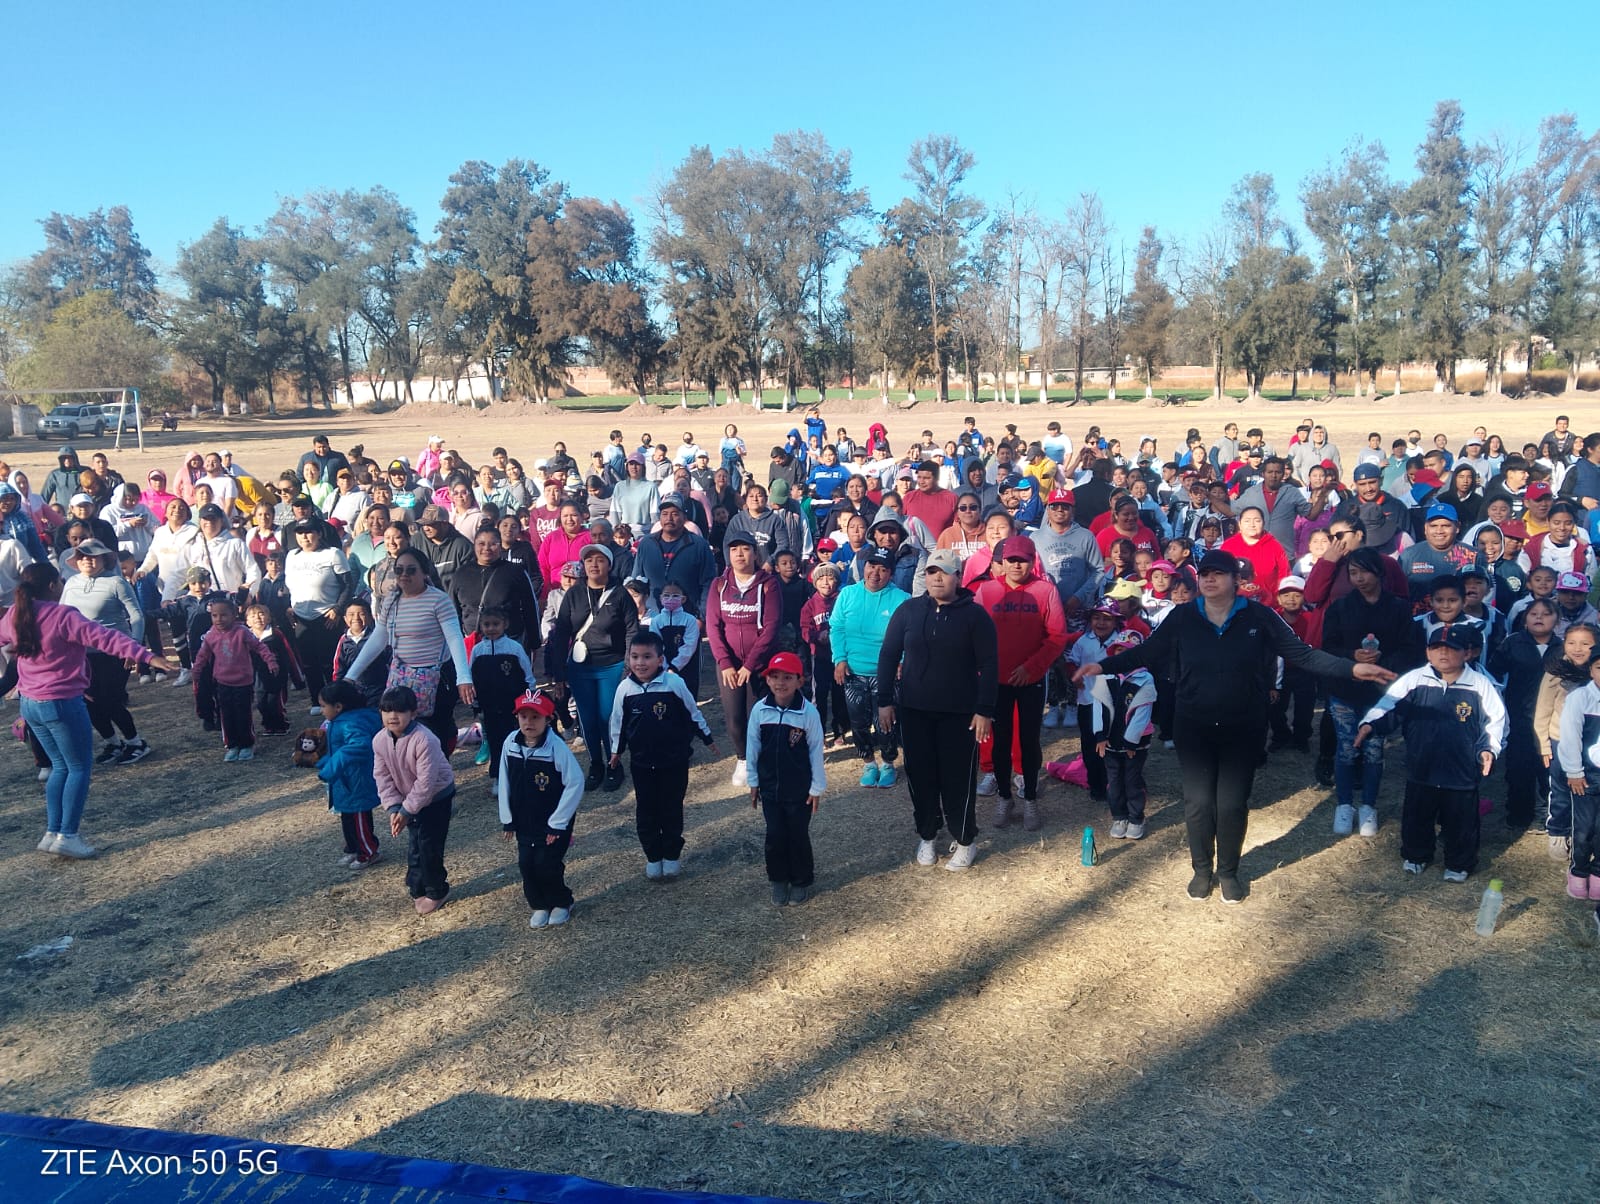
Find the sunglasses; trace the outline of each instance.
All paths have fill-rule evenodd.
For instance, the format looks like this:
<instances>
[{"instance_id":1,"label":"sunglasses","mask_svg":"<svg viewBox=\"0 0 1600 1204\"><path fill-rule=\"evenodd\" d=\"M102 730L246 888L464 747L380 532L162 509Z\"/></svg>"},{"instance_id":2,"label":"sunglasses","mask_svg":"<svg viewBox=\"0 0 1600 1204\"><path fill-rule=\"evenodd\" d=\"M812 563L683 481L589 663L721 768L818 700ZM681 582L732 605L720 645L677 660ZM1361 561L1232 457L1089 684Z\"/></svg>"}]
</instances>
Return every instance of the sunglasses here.
<instances>
[{"instance_id":1,"label":"sunglasses","mask_svg":"<svg viewBox=\"0 0 1600 1204\"><path fill-rule=\"evenodd\" d=\"M407 566L397 566L394 571L396 576L409 576L421 573L421 569L413 565Z\"/></svg>"},{"instance_id":2,"label":"sunglasses","mask_svg":"<svg viewBox=\"0 0 1600 1204\"><path fill-rule=\"evenodd\" d=\"M977 506L971 505L961 505L956 508L961 512L975 512L981 509Z\"/></svg>"}]
</instances>

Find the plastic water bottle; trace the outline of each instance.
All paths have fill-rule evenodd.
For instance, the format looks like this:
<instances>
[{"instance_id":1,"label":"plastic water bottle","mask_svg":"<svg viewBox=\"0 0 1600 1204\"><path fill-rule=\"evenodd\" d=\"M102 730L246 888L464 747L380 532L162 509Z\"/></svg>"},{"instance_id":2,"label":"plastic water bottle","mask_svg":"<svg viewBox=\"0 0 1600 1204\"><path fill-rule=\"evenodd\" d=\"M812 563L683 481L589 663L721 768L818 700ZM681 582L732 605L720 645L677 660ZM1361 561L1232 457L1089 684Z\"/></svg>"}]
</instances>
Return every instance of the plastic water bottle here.
<instances>
[{"instance_id":1,"label":"plastic water bottle","mask_svg":"<svg viewBox=\"0 0 1600 1204\"><path fill-rule=\"evenodd\" d=\"M1374 633L1368 632L1360 643L1361 650L1369 652L1378 652L1381 646L1380 642Z\"/></svg>"},{"instance_id":2,"label":"plastic water bottle","mask_svg":"<svg viewBox=\"0 0 1600 1204\"><path fill-rule=\"evenodd\" d=\"M1479 936L1489 936L1493 934L1498 917L1504 905L1502 879L1492 879L1483 894L1474 929Z\"/></svg>"},{"instance_id":3,"label":"plastic water bottle","mask_svg":"<svg viewBox=\"0 0 1600 1204\"><path fill-rule=\"evenodd\" d=\"M1082 838L1081 853L1081 863L1085 866L1093 866L1097 864L1097 849L1093 827L1085 827Z\"/></svg>"}]
</instances>

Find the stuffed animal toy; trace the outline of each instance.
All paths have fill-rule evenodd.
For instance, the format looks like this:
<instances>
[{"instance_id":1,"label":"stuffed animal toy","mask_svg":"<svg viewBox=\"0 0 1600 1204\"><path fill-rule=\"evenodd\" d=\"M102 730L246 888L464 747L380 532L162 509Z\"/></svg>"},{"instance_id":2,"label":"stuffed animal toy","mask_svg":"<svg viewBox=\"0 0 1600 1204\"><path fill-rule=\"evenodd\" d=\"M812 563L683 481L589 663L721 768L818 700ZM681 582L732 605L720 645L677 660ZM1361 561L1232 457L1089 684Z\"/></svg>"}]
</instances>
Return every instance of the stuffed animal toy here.
<instances>
[{"instance_id":1,"label":"stuffed animal toy","mask_svg":"<svg viewBox=\"0 0 1600 1204\"><path fill-rule=\"evenodd\" d=\"M303 768L315 768L319 760L326 754L326 732L320 727L307 727L296 737L292 759L295 766Z\"/></svg>"}]
</instances>

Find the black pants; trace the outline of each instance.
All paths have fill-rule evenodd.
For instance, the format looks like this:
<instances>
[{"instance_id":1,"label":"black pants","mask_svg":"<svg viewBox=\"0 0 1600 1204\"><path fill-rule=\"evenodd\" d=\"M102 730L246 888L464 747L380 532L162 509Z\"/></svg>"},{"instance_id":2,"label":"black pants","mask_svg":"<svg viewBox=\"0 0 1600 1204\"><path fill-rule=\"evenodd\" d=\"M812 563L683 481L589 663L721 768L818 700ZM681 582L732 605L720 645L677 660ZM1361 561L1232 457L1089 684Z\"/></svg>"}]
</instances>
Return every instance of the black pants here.
<instances>
[{"instance_id":1,"label":"black pants","mask_svg":"<svg viewBox=\"0 0 1600 1204\"><path fill-rule=\"evenodd\" d=\"M490 781L497 781L501 751L507 739L517 728L510 700L503 704L498 702L493 705L483 707L480 718L483 739L490 751L488 764Z\"/></svg>"},{"instance_id":2,"label":"black pants","mask_svg":"<svg viewBox=\"0 0 1600 1204\"><path fill-rule=\"evenodd\" d=\"M344 845L344 852L354 856L364 863L371 860L379 851L379 842L373 826L371 811L358 812L339 812Z\"/></svg>"},{"instance_id":3,"label":"black pants","mask_svg":"<svg viewBox=\"0 0 1600 1204\"><path fill-rule=\"evenodd\" d=\"M428 897L435 900L444 900L450 891L444 859L444 852L450 824L454 793L452 789L437 796L414 815L408 817L408 863L406 886L412 898Z\"/></svg>"},{"instance_id":4,"label":"black pants","mask_svg":"<svg viewBox=\"0 0 1600 1204\"><path fill-rule=\"evenodd\" d=\"M1283 672L1283 680L1276 700L1268 710L1272 737L1275 743L1309 744L1317 690L1316 676L1294 666L1285 664Z\"/></svg>"},{"instance_id":5,"label":"black pants","mask_svg":"<svg viewBox=\"0 0 1600 1204\"><path fill-rule=\"evenodd\" d=\"M330 627L321 616L309 623L296 615L293 620L296 648L312 702L319 702L322 688L332 680L334 657L343 627Z\"/></svg>"},{"instance_id":6,"label":"black pants","mask_svg":"<svg viewBox=\"0 0 1600 1204\"><path fill-rule=\"evenodd\" d=\"M815 664L815 675L813 684L814 698L824 732L839 736L843 735L848 715L848 707L843 686L834 680L834 662L819 657Z\"/></svg>"},{"instance_id":7,"label":"black pants","mask_svg":"<svg viewBox=\"0 0 1600 1204\"><path fill-rule=\"evenodd\" d=\"M1078 708L1078 727L1081 745L1081 755L1085 765L1088 789L1092 800L1104 802L1107 798L1108 783L1105 763L1097 750L1098 739L1092 734L1094 721L1093 707L1081 704Z\"/></svg>"},{"instance_id":8,"label":"black pants","mask_svg":"<svg viewBox=\"0 0 1600 1204\"><path fill-rule=\"evenodd\" d=\"M907 782L912 800L916 828L920 839L933 841L943 823L958 844L971 845L977 833L975 799L978 749L970 728L971 714L925 711L902 706L898 724L905 742Z\"/></svg>"},{"instance_id":9,"label":"black pants","mask_svg":"<svg viewBox=\"0 0 1600 1204\"><path fill-rule=\"evenodd\" d=\"M683 849L684 807L688 778L688 764L661 766L642 766L635 760L631 766L636 802L636 830L647 861L678 860Z\"/></svg>"},{"instance_id":10,"label":"black pants","mask_svg":"<svg viewBox=\"0 0 1600 1204\"><path fill-rule=\"evenodd\" d=\"M857 750L864 762L873 761L875 751L881 753L885 763L891 764L896 760L899 751L896 731L882 732L879 728L877 697L878 681L876 675L860 675L849 672L843 685L853 736Z\"/></svg>"},{"instance_id":11,"label":"black pants","mask_svg":"<svg viewBox=\"0 0 1600 1204\"><path fill-rule=\"evenodd\" d=\"M776 802L763 797L762 808L766 823L765 858L769 882L788 884L797 887L809 887L814 882L814 860L809 834L812 811L804 797L797 802Z\"/></svg>"},{"instance_id":12,"label":"black pants","mask_svg":"<svg viewBox=\"0 0 1600 1204\"><path fill-rule=\"evenodd\" d=\"M214 688L217 713L221 728L224 746L229 749L239 749L253 747L255 740L252 719L253 686L233 686L216 684Z\"/></svg>"},{"instance_id":13,"label":"black pants","mask_svg":"<svg viewBox=\"0 0 1600 1204\"><path fill-rule=\"evenodd\" d=\"M164 650L159 613L150 611L144 611L145 624L144 635L145 646L157 656L164 656Z\"/></svg>"},{"instance_id":14,"label":"black pants","mask_svg":"<svg viewBox=\"0 0 1600 1204\"><path fill-rule=\"evenodd\" d=\"M93 729L103 738L110 740L118 729L124 738L131 741L137 738L137 730L129 709L127 687L129 672L121 658L90 650L87 657L91 680L85 702Z\"/></svg>"},{"instance_id":15,"label":"black pants","mask_svg":"<svg viewBox=\"0 0 1600 1204\"><path fill-rule=\"evenodd\" d=\"M1524 717L1520 721L1514 718L1510 724L1504 756L1505 778L1507 791L1506 822L1513 827L1527 827L1533 822L1536 810L1549 796L1551 768L1544 765L1532 727L1531 721Z\"/></svg>"},{"instance_id":16,"label":"black pants","mask_svg":"<svg viewBox=\"0 0 1600 1204\"><path fill-rule=\"evenodd\" d=\"M1174 725L1175 685L1170 679L1156 677L1157 697L1153 710L1152 718L1159 738L1164 741L1171 739Z\"/></svg>"},{"instance_id":17,"label":"black pants","mask_svg":"<svg viewBox=\"0 0 1600 1204\"><path fill-rule=\"evenodd\" d=\"M270 734L285 734L288 729L286 710L287 706L287 674L281 670L278 674L268 677L262 674L257 674L255 695L257 708L265 731Z\"/></svg>"},{"instance_id":18,"label":"black pants","mask_svg":"<svg viewBox=\"0 0 1600 1204\"><path fill-rule=\"evenodd\" d=\"M432 711L428 715L419 717L420 722L438 738L447 757L453 753L457 746L457 729L455 721L455 710L459 697L457 676L453 660L448 660L440 667L440 678Z\"/></svg>"},{"instance_id":19,"label":"black pants","mask_svg":"<svg viewBox=\"0 0 1600 1204\"><path fill-rule=\"evenodd\" d=\"M518 826L516 833L519 868L522 877L524 896L533 911L544 911L573 907L574 896L564 877L564 858L572 839L571 828L561 831L542 825Z\"/></svg>"},{"instance_id":20,"label":"black pants","mask_svg":"<svg viewBox=\"0 0 1600 1204\"><path fill-rule=\"evenodd\" d=\"M1038 775L1042 764L1041 727L1044 711L1045 681L1021 686L999 685L993 731L992 763L1000 798L1009 800L1012 795L1012 773L1011 756L1014 726L1020 745L1021 763L1020 770L1024 777L1023 798L1031 800L1037 798ZM1100 794L1104 794L1103 769Z\"/></svg>"},{"instance_id":21,"label":"black pants","mask_svg":"<svg viewBox=\"0 0 1600 1204\"><path fill-rule=\"evenodd\" d=\"M1433 786L1407 780L1403 803L1401 833L1402 856L1407 861L1427 865L1433 861L1436 845L1441 834L1444 848L1444 869L1471 872L1476 868L1480 841L1479 795L1476 788L1456 790Z\"/></svg>"},{"instance_id":22,"label":"black pants","mask_svg":"<svg viewBox=\"0 0 1600 1204\"><path fill-rule=\"evenodd\" d=\"M1179 757L1185 804L1185 819L1193 868L1229 876L1236 875L1247 829L1248 801L1262 749L1262 725L1258 722L1225 725L1191 717L1180 711L1176 717L1175 744Z\"/></svg>"},{"instance_id":23,"label":"black pants","mask_svg":"<svg viewBox=\"0 0 1600 1204\"><path fill-rule=\"evenodd\" d=\"M732 690L721 680L719 668L717 682L725 726L737 760L744 760L749 713L757 701L766 695L764 680L753 676L741 687Z\"/></svg>"},{"instance_id":24,"label":"black pants","mask_svg":"<svg viewBox=\"0 0 1600 1204\"><path fill-rule=\"evenodd\" d=\"M1137 749L1131 758L1126 751L1109 750L1104 760L1104 767L1107 777L1107 797L1112 819L1144 824L1147 793L1144 774L1148 755L1148 749Z\"/></svg>"}]
</instances>

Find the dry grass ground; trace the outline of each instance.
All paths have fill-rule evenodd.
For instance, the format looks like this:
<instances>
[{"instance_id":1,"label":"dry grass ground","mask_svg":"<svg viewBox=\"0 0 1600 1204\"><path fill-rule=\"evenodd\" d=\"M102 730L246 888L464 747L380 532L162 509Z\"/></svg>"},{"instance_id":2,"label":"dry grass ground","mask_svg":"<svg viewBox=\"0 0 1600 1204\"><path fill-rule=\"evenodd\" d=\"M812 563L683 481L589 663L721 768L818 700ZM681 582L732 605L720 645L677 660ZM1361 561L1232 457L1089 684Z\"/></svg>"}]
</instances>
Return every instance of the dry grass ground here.
<instances>
[{"instance_id":1,"label":"dry grass ground","mask_svg":"<svg viewBox=\"0 0 1600 1204\"><path fill-rule=\"evenodd\" d=\"M1591 1200L1600 1139L1595 1035L1600 1019L1593 920L1569 899L1537 833L1508 844L1497 812L1487 819L1483 868L1465 888L1400 874L1396 818L1404 752L1391 748L1380 837L1333 841L1328 793L1312 787L1304 757L1278 756L1259 777L1245 864L1252 896L1238 909L1183 898L1188 873L1173 753L1153 753L1151 836L1111 847L1093 869L1077 864L1081 827L1106 821L1080 791L1050 783L1043 832L983 831L978 865L964 876L917 868L905 789L859 790L855 763L836 754L815 838L823 894L802 908L775 910L766 900L759 821L728 783L726 760L693 771L685 879L667 888L643 880L628 791L585 801L568 865L579 908L566 930L529 932L510 845L502 844L480 771L458 754L463 804L450 834L453 902L428 920L411 913L395 841L384 864L356 878L334 865L340 839L311 774L293 770L281 740L253 764L225 765L176 690L135 685L136 715L158 751L142 764L96 775L85 830L104 850L99 861L70 865L32 853L43 811L25 747L9 742L0 762L0 865L14 903L0 919L0 1107L590 1175L617 1182L840 1200ZM1519 438L1546 430L1554 403L1513 415L1446 400L1433 413L1358 406L1093 410L1063 415L1074 437L1091 420L1127 438L1250 418L1279 439L1301 410L1327 420L1347 450L1368 427L1465 430L1481 419ZM472 458L500 441L519 451L562 434L577 451L616 422L434 413L360 419L346 441L411 452L436 427ZM181 445L230 445L247 465L287 463L318 421L285 420L182 433ZM1505 878L1509 911L1491 940L1472 935L1476 899L1490 873ZM960 406L894 417L895 436L959 417ZM77 942L63 957L22 963L22 951L69 933ZM1562 403L1580 432L1600 424L1588 399ZM787 419L734 416L761 439ZM1076 737L1057 734L1048 755L1070 757ZM675 442L681 423L652 419L654 434ZM694 415L702 436L726 418Z\"/></svg>"}]
</instances>

